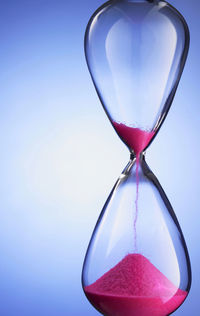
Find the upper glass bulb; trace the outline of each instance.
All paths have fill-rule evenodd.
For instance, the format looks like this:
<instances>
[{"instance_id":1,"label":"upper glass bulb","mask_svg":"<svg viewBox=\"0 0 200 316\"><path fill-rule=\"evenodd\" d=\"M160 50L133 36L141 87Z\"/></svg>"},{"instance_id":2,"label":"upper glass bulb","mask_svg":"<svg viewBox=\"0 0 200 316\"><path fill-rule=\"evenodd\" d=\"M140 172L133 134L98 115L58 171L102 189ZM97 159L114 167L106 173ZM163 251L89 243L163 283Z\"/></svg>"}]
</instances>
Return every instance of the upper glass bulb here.
<instances>
[{"instance_id":1,"label":"upper glass bulb","mask_svg":"<svg viewBox=\"0 0 200 316\"><path fill-rule=\"evenodd\" d=\"M121 123L127 126L137 128L151 132L157 132L170 107L179 82L188 52L189 42L189 33L187 25L183 17L174 8L164 1L130 0L116 0L114 1L109 1L97 10L89 21L86 32L85 41L85 50L88 66L100 99L111 122L124 142L131 148L131 146L127 140L119 131L115 123Z\"/></svg>"}]
</instances>

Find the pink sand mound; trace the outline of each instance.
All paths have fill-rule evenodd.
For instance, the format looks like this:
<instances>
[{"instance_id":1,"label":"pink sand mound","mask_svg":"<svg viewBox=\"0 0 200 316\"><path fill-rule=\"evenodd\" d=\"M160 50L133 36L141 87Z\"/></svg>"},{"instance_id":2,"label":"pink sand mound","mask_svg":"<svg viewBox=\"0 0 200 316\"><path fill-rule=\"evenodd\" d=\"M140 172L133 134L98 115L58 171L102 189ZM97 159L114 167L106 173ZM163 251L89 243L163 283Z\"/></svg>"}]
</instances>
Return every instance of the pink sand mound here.
<instances>
[{"instance_id":1,"label":"pink sand mound","mask_svg":"<svg viewBox=\"0 0 200 316\"><path fill-rule=\"evenodd\" d=\"M166 316L178 308L187 296L187 292L181 290L174 286L171 281L166 278L150 261L140 254L129 254L113 268L107 272L95 282L85 288L85 293L90 301L99 311L105 315L110 316Z\"/></svg>"}]
</instances>

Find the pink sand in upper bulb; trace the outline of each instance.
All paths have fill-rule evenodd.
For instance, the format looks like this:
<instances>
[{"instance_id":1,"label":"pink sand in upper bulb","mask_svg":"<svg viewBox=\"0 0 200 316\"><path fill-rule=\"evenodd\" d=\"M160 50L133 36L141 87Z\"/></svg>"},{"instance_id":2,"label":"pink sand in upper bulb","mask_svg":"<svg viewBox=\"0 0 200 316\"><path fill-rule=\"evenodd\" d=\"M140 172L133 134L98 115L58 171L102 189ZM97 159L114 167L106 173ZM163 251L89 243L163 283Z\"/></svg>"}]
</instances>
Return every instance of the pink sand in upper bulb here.
<instances>
[{"instance_id":1,"label":"pink sand in upper bulb","mask_svg":"<svg viewBox=\"0 0 200 316\"><path fill-rule=\"evenodd\" d=\"M128 146L133 149L136 155L136 157L145 149L153 137L155 133L154 131L147 131L137 128L130 127L125 125L125 124L114 122L113 123L113 124L116 130L121 137Z\"/></svg>"},{"instance_id":2,"label":"pink sand in upper bulb","mask_svg":"<svg viewBox=\"0 0 200 316\"><path fill-rule=\"evenodd\" d=\"M84 288L86 294L91 303L103 314L107 316L164 316L168 315L177 309L184 301L188 293L178 288L163 274L146 258L140 254L129 254L114 267L107 272L94 283Z\"/></svg>"}]
</instances>

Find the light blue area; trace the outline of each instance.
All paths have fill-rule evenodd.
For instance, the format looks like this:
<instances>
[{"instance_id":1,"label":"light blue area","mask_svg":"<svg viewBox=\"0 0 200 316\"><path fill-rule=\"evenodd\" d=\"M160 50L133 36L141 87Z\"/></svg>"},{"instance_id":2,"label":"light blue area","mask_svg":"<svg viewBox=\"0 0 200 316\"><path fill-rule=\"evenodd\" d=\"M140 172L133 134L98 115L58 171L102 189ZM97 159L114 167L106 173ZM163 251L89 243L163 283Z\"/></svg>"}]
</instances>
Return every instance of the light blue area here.
<instances>
[{"instance_id":1,"label":"light blue area","mask_svg":"<svg viewBox=\"0 0 200 316\"><path fill-rule=\"evenodd\" d=\"M89 17L102 2L95 0L76 1L52 0L9 0L0 3L0 92L0 176L0 315L5 316L77 316L81 315L94 316L98 314L87 301L81 289L81 269L88 242L100 211L116 179L129 158L128 151L114 132L103 111L91 82L84 58L83 45L84 32ZM191 46L188 59L178 91L168 117L155 141L147 154L147 160L152 169L158 177L175 209L187 241L192 263L193 281L190 295L184 304L174 315L198 316L200 278L199 273L199 195L199 137L200 133L199 74L200 65L199 58L200 41L199 32L199 0L174 0L172 4L184 14L191 32Z\"/></svg>"}]
</instances>

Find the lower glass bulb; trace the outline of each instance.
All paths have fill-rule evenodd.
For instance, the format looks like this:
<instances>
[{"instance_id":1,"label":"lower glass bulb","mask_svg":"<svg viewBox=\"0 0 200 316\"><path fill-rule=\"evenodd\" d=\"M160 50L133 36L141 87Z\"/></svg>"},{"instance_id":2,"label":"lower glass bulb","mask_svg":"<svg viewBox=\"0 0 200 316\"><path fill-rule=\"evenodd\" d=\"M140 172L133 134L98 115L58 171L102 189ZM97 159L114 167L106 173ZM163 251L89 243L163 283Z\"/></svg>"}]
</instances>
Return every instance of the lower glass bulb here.
<instances>
[{"instance_id":1,"label":"lower glass bulb","mask_svg":"<svg viewBox=\"0 0 200 316\"><path fill-rule=\"evenodd\" d=\"M138 161L133 157L119 178L110 195L103 209L92 236L85 259L82 276L83 288L87 297L94 307L104 315L109 316L166 316L173 312L183 303L189 292L191 281L191 272L189 258L183 235L171 205L157 179L147 165L143 153Z\"/></svg>"}]
</instances>

